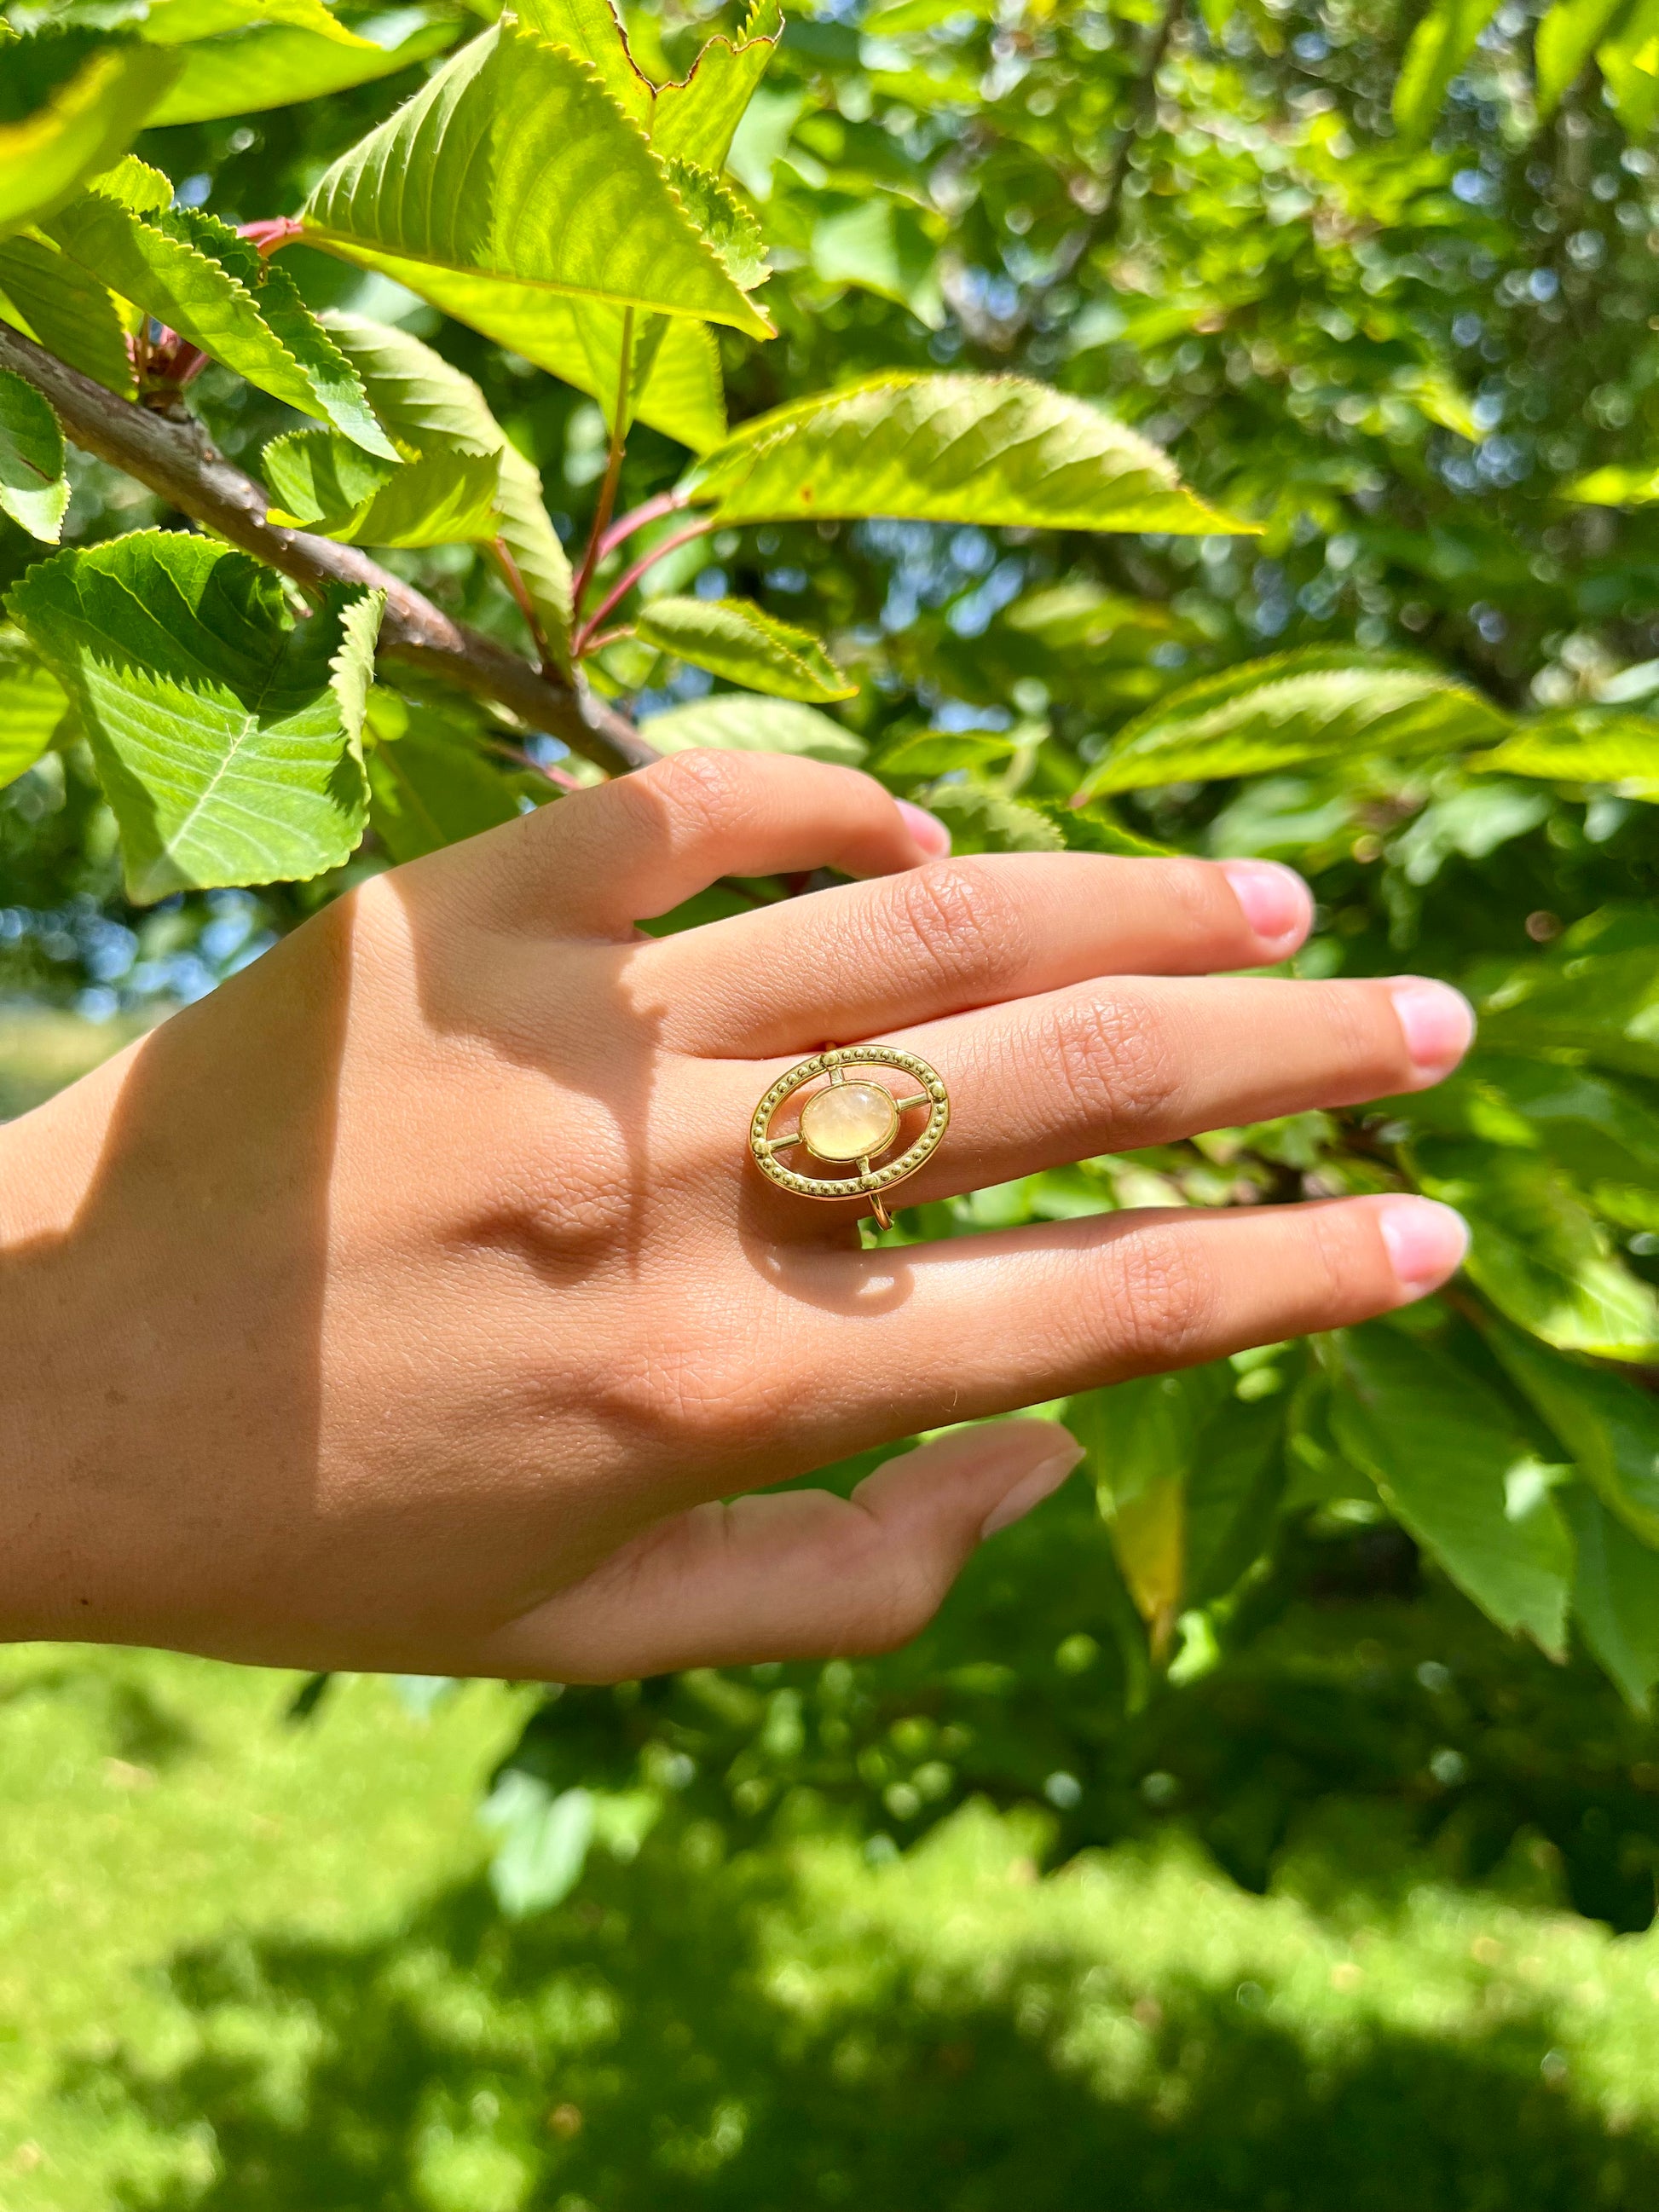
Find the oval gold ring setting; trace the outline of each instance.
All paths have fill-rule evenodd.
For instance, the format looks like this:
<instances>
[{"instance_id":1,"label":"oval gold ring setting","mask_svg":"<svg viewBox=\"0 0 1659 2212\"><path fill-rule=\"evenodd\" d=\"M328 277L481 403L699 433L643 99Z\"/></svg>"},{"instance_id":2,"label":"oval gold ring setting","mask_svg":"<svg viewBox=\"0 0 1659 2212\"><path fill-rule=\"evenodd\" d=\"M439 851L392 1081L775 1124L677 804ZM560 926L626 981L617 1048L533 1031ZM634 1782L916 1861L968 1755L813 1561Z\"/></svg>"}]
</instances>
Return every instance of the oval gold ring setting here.
<instances>
[{"instance_id":1,"label":"oval gold ring setting","mask_svg":"<svg viewBox=\"0 0 1659 2212\"><path fill-rule=\"evenodd\" d=\"M828 1200L866 1196L880 1228L892 1225L884 1194L916 1171L934 1152L949 1123L950 1104L945 1084L934 1067L914 1054L884 1045L829 1048L793 1066L771 1085L754 1110L749 1137L750 1152L762 1171L778 1187L798 1195ZM797 1096L814 1086L800 1103L794 1126L774 1135L773 1121ZM902 1088L881 1079L879 1072L891 1070L910 1080ZM802 1158L842 1172L820 1175L804 1170Z\"/></svg>"}]
</instances>

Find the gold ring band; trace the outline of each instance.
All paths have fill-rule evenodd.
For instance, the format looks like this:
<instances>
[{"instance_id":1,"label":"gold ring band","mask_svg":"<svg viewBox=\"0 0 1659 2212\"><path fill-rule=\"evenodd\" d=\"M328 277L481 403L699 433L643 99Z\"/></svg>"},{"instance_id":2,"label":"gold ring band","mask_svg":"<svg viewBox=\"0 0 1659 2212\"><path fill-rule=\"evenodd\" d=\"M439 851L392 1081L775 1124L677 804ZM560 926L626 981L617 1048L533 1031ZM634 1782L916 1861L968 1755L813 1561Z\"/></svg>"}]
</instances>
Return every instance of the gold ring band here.
<instances>
[{"instance_id":1,"label":"gold ring band","mask_svg":"<svg viewBox=\"0 0 1659 2212\"><path fill-rule=\"evenodd\" d=\"M750 1152L763 1174L778 1187L799 1196L824 1200L866 1197L879 1227L891 1227L884 1194L917 1171L935 1150L949 1123L950 1104L944 1080L932 1066L915 1054L885 1046L829 1048L795 1065L773 1084L755 1109L749 1135ZM794 1126L775 1136L772 1124L781 1109L821 1076L828 1079L805 1100ZM825 1165L856 1169L856 1173L817 1176L785 1164L780 1154L802 1153ZM874 1075L849 1077L849 1071L895 1070L912 1079L916 1089L898 1093ZM927 1121L904 1141L903 1125L925 1109Z\"/></svg>"}]
</instances>

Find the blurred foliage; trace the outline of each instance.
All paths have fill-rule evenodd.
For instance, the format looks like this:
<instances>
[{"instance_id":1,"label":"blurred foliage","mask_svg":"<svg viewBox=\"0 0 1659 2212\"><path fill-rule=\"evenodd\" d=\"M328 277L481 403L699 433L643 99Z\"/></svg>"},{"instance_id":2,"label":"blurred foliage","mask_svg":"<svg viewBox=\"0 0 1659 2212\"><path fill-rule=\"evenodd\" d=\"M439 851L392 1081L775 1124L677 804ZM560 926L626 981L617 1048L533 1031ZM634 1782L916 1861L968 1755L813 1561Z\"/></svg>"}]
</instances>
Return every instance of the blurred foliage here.
<instances>
[{"instance_id":1,"label":"blurred foliage","mask_svg":"<svg viewBox=\"0 0 1659 2212\"><path fill-rule=\"evenodd\" d=\"M552 1693L496 1779L497 1896L521 1914L557 1900L586 1865L708 1831L755 1838L823 1821L897 1850L973 1794L1045 1807L1060 1853L1182 1819L1241 1882L1263 1884L1298 1814L1335 1774L1478 1874L1528 1832L1549 1838L1577 1905L1628 1929L1650 1917L1659 1845L1646 1702L1659 1674L1656 1370L1659 1370L1659 923L1654 921L1659 695L1659 176L1631 21L1583 9L1356 9L1346 4L895 5L792 19L731 149L728 175L765 231L775 340L717 332L731 421L888 371L1015 372L1105 408L1170 451L1186 484L1256 531L1179 536L883 519L722 526L665 555L641 595L751 601L826 642L858 693L828 718L894 789L939 808L963 851L1053 848L1272 855L1302 869L1320 902L1302 975L1421 971L1457 981L1483 1012L1480 1048L1443 1091L1102 1160L900 1217L895 1242L1148 1204L1242 1205L1404 1187L1453 1199L1475 1227L1469 1269L1452 1291L1397 1322L1072 1401L1091 1477L985 1555L927 1638L894 1658ZM398 790L451 791L456 831L489 818L481 764L511 805L557 802L558 746L398 681L369 704L371 836L350 863L309 884L179 895L142 913L122 897L114 826L72 731L10 787L0 809L0 960L8 988L109 1014L191 994L365 870L420 848ZM607 426L595 401L399 289L299 245L282 256L309 303L397 325L474 379L575 553L601 497ZM191 207L240 223L293 213L329 165L422 82L426 63L301 104L148 129L137 143ZM1519 1644L1471 1690L1370 1656L1352 1604L1419 1589L1447 1607L1446 1578L1569 1668L1546 1698L1537 1652ZM752 699L629 634L592 658L593 682L704 743L757 743ZM383 554L443 606L522 646L524 622L496 568L464 542ZM215 365L190 390L216 445L246 466L301 417ZM165 520L143 488L72 457L71 544ZM629 11L635 55L662 82L737 17L669 6ZM647 422L628 438L618 504L636 509L681 480L686 452ZM39 549L0 520L0 582L20 576ZM775 743L822 750L824 725L790 708ZM1288 1669L1267 1656L1293 1607L1310 1637Z\"/></svg>"}]
</instances>

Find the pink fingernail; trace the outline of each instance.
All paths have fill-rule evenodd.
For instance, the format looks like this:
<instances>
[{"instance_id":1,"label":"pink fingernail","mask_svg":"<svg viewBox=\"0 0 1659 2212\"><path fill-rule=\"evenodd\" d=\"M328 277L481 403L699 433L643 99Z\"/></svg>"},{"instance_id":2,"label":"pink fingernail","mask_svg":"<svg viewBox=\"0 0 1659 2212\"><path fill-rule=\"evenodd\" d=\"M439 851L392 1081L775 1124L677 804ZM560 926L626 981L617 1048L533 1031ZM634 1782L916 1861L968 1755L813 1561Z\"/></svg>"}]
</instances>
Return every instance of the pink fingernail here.
<instances>
[{"instance_id":1,"label":"pink fingernail","mask_svg":"<svg viewBox=\"0 0 1659 2212\"><path fill-rule=\"evenodd\" d=\"M944 823L926 810L910 802L901 799L895 802L917 843L933 857L946 857L951 850L951 832Z\"/></svg>"},{"instance_id":2,"label":"pink fingernail","mask_svg":"<svg viewBox=\"0 0 1659 2212\"><path fill-rule=\"evenodd\" d=\"M1415 1080L1423 1086L1439 1081L1455 1068L1468 1048L1475 1030L1475 1014L1468 1000L1452 987L1427 978L1404 978L1390 986L1390 994L1411 1060Z\"/></svg>"},{"instance_id":3,"label":"pink fingernail","mask_svg":"<svg viewBox=\"0 0 1659 2212\"><path fill-rule=\"evenodd\" d=\"M1461 1265L1469 1247L1469 1230L1462 1217L1449 1206L1419 1197L1404 1197L1389 1201L1381 1208L1379 1226L1404 1303L1427 1294L1449 1279Z\"/></svg>"},{"instance_id":4,"label":"pink fingernail","mask_svg":"<svg viewBox=\"0 0 1659 2212\"><path fill-rule=\"evenodd\" d=\"M981 1541L1024 1517L1064 1482L1085 1456L1085 1447L1073 1438L1066 1446L1043 1459L1012 1487L986 1517L981 1530Z\"/></svg>"},{"instance_id":5,"label":"pink fingernail","mask_svg":"<svg viewBox=\"0 0 1659 2212\"><path fill-rule=\"evenodd\" d=\"M1220 866L1252 930L1270 946L1287 948L1304 937L1312 921L1313 902L1307 884L1293 870L1276 862L1254 859L1224 861Z\"/></svg>"}]
</instances>

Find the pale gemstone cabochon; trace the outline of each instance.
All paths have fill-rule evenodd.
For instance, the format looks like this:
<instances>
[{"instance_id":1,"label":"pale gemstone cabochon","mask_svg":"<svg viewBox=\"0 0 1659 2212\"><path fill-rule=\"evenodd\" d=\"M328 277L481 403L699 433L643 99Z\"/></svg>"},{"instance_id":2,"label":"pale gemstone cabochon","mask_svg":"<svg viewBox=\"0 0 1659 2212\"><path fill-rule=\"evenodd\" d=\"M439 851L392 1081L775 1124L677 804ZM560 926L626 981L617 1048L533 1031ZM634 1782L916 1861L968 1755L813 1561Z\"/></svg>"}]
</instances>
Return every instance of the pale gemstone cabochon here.
<instances>
[{"instance_id":1,"label":"pale gemstone cabochon","mask_svg":"<svg viewBox=\"0 0 1659 2212\"><path fill-rule=\"evenodd\" d=\"M874 1082L851 1081L825 1088L809 1099L800 1114L799 1130L810 1151L821 1160L837 1162L866 1159L885 1149L897 1132L898 1116L891 1091Z\"/></svg>"}]
</instances>

